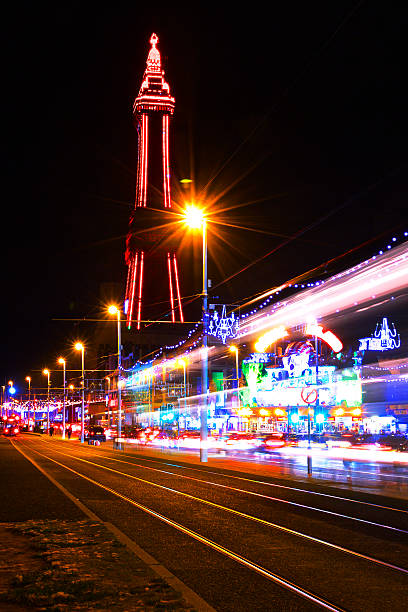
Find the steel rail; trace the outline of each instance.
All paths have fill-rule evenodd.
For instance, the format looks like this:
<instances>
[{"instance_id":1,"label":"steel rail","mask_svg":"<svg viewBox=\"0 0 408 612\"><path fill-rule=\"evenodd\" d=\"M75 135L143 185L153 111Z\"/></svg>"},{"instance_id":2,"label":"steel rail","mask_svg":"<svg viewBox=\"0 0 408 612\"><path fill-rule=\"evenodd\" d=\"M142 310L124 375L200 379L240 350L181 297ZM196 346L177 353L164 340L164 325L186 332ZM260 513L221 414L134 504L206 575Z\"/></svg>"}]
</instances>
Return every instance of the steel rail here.
<instances>
[{"instance_id":1,"label":"steel rail","mask_svg":"<svg viewBox=\"0 0 408 612\"><path fill-rule=\"evenodd\" d=\"M340 546L331 542L326 541L260 518L239 511L201 498L142 478L104 466L70 454L54 451L70 458L105 470L152 486L190 499L224 511L229 512L245 519L260 523L270 528L281 531L287 534L305 539L314 543L322 545L338 551L393 570L408 574L408 569L403 568L386 562ZM37 450L31 449L40 454ZM407 533L403 530L397 530ZM52 459L47 456L48 459Z\"/></svg>"},{"instance_id":2,"label":"steel rail","mask_svg":"<svg viewBox=\"0 0 408 612\"><path fill-rule=\"evenodd\" d=\"M176 473L131 462L125 461L98 453L98 456L109 460L127 464L142 468L169 474L181 478L193 480L236 491L282 503L299 507L306 509L360 522L366 523L370 525L398 531L408 534L408 530L404 530L391 526L378 523L357 517L335 512L329 510L303 504L296 502L251 491L200 479ZM383 510L389 510L408 514L405 510L359 501L321 493L315 494L347 502L354 502ZM279 487L293 491L298 491L308 493L307 490L298 489L261 481L239 477L231 476L231 478L244 480L260 484ZM229 478L229 475L221 474L207 470L202 470L198 469L197 471L219 475ZM185 467L172 464L166 464L183 469ZM185 468L194 470L196 468ZM75 455L66 455L70 457ZM124 455L130 457L130 455Z\"/></svg>"},{"instance_id":3,"label":"steel rail","mask_svg":"<svg viewBox=\"0 0 408 612\"><path fill-rule=\"evenodd\" d=\"M303 598L308 600L325 609L334 612L346 612L344 609L307 590L275 573L257 564L242 556L186 527L150 508L93 479L46 455L37 451L28 445L23 445L22 445L39 455L85 480L145 512L205 545L211 548L250 569Z\"/></svg>"},{"instance_id":4,"label":"steel rail","mask_svg":"<svg viewBox=\"0 0 408 612\"><path fill-rule=\"evenodd\" d=\"M134 458L140 461L144 461L152 463L162 463L173 467L192 471L196 471L215 475L221 477L245 481L265 486L277 488L329 498L349 503L353 503L365 506L369 506L375 508L408 514L408 510L401 509L370 502L366 502L336 495L313 491L306 489L273 483L268 482L221 472L217 472L212 470L181 465L160 459L152 459L141 457L135 457L131 454L121 453L121 456L125 456L130 458Z\"/></svg>"}]
</instances>

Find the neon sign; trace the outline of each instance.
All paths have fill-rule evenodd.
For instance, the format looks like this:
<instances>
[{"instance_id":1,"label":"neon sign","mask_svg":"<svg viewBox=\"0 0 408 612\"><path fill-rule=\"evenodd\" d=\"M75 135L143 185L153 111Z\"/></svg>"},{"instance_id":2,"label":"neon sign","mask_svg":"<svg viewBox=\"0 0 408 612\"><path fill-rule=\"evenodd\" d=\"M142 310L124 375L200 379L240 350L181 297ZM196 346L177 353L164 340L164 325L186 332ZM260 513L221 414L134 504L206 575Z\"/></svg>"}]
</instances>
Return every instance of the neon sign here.
<instances>
[{"instance_id":1,"label":"neon sign","mask_svg":"<svg viewBox=\"0 0 408 612\"><path fill-rule=\"evenodd\" d=\"M400 347L400 336L397 332L393 322L392 325L392 330L388 323L388 319L384 317L381 324L377 323L374 333L371 337L367 338L359 339L360 343L359 350L382 351L391 350Z\"/></svg>"},{"instance_id":2,"label":"neon sign","mask_svg":"<svg viewBox=\"0 0 408 612\"><path fill-rule=\"evenodd\" d=\"M225 344L227 338L234 338L237 334L239 327L239 319L235 315L233 311L228 318L226 314L226 305L223 305L221 314L221 316L215 308L208 324L208 333L222 340L222 343Z\"/></svg>"},{"instance_id":3,"label":"neon sign","mask_svg":"<svg viewBox=\"0 0 408 612\"><path fill-rule=\"evenodd\" d=\"M314 336L319 338L331 347L335 353L341 352L343 345L339 338L332 332L329 330L323 332L323 328L321 325L313 324L308 324L306 330L306 335Z\"/></svg>"}]
</instances>

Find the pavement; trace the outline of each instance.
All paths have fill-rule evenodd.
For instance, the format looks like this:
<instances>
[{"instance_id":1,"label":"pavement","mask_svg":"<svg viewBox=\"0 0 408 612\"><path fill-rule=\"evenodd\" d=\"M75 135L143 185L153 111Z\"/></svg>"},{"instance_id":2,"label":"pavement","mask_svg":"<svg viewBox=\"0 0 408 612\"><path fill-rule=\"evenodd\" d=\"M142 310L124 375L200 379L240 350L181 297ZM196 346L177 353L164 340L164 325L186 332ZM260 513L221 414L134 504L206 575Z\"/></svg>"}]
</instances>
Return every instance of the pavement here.
<instances>
[{"instance_id":1,"label":"pavement","mask_svg":"<svg viewBox=\"0 0 408 612\"><path fill-rule=\"evenodd\" d=\"M199 464L198 455L166 453L151 449L129 449L114 451L109 443L96 447L49 437L24 435L13 442L16 452L24 453L28 466L33 462L73 500L114 530L132 548L154 559L157 564L217 611L314 610L318 608L371 612L384 609L405 610L408 569L405 564L408 557L407 505L405 500L316 482L280 476L281 466L259 462L254 465L229 457L211 457L207 465Z\"/></svg>"}]
</instances>

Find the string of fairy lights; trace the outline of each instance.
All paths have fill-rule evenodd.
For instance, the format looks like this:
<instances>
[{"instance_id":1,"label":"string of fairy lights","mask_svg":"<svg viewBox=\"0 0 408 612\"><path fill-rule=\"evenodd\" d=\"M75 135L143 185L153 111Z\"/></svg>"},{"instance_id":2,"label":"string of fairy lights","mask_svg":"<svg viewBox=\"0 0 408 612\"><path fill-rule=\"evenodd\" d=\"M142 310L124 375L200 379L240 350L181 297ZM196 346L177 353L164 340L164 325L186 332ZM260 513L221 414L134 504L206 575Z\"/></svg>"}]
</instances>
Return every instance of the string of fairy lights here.
<instances>
[{"instance_id":1,"label":"string of fairy lights","mask_svg":"<svg viewBox=\"0 0 408 612\"><path fill-rule=\"evenodd\" d=\"M264 314L267 317L271 316L278 310L286 305L288 301L282 300L272 303L284 290L305 289L319 287L327 283L341 279L352 273L362 269L386 253L394 247L406 241L408 235L408 231L404 231L401 235L392 237L388 244L369 258L350 268L334 275L328 279L319 279L314 281L304 282L289 282L281 289L275 291L267 297L256 307L239 315L239 320L245 320L266 308L272 306L268 313ZM189 345L184 352L184 354L189 354L201 344L203 336L202 332L191 342L191 338L196 334L198 329L202 327L202 321L195 323L193 328L188 331L187 336L176 343L172 345L166 345L158 349L150 360L137 360L133 366L125 371L130 372L140 369L151 367L154 362L161 358L166 351L177 351L188 343ZM392 295L390 299L395 299ZM405 367L405 363L404 365L397 367Z\"/></svg>"}]
</instances>

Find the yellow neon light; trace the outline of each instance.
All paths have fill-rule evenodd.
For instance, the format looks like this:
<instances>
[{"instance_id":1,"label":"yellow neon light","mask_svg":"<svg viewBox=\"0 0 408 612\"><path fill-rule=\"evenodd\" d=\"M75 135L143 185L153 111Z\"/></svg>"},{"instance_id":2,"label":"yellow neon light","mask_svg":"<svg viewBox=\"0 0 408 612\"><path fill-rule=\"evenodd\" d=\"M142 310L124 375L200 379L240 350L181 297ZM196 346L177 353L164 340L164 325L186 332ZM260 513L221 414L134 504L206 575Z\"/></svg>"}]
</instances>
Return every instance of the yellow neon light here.
<instances>
[{"instance_id":1,"label":"yellow neon light","mask_svg":"<svg viewBox=\"0 0 408 612\"><path fill-rule=\"evenodd\" d=\"M278 340L283 338L289 335L287 331L283 325L277 327L270 330L261 336L258 340L255 345L255 351L262 353L272 344Z\"/></svg>"}]
</instances>

